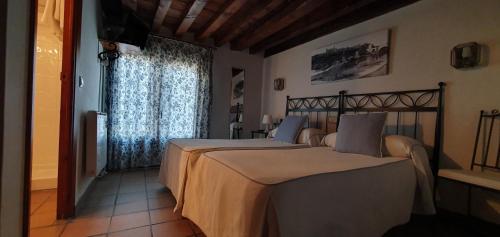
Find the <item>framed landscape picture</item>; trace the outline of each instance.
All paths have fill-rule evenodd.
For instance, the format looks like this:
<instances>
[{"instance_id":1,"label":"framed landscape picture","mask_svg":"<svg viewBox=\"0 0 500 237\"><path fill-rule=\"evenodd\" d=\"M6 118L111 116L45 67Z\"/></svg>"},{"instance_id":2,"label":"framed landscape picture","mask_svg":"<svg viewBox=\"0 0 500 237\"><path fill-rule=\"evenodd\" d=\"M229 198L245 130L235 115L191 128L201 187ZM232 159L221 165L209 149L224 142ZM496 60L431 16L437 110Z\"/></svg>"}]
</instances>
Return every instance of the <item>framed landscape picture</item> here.
<instances>
[{"instance_id":1,"label":"framed landscape picture","mask_svg":"<svg viewBox=\"0 0 500 237\"><path fill-rule=\"evenodd\" d=\"M343 80L348 80L386 75L388 74L390 30L386 29L330 45L313 51L311 59L311 85L327 83Z\"/></svg>"}]
</instances>

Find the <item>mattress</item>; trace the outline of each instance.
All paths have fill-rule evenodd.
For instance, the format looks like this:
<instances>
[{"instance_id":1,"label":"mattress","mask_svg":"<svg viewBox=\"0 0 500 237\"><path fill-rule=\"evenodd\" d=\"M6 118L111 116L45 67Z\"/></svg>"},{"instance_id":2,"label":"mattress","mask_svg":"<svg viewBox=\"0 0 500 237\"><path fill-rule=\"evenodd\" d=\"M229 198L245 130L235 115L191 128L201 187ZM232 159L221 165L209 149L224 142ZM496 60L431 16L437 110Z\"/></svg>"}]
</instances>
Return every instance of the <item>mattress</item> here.
<instances>
[{"instance_id":1,"label":"mattress","mask_svg":"<svg viewBox=\"0 0 500 237\"><path fill-rule=\"evenodd\" d=\"M248 150L218 151L203 153L200 159L190 165L190 176L186 183L182 214L197 224L208 237L223 236L372 236L381 236L390 228L408 222L413 209L417 190L430 188L417 175L414 159L399 157L376 158L362 155L335 152L329 146L289 150Z\"/></svg>"},{"instance_id":2,"label":"mattress","mask_svg":"<svg viewBox=\"0 0 500 237\"><path fill-rule=\"evenodd\" d=\"M229 150L245 150L268 149L292 149L309 147L305 144L293 144L267 139L240 139L236 140L218 139L175 139L169 142L167 149L162 160L159 175L159 181L171 190L174 197L176 198L177 202L175 210L179 210L182 209L185 184L189 173L188 165L191 163L196 161L203 152Z\"/></svg>"}]
</instances>

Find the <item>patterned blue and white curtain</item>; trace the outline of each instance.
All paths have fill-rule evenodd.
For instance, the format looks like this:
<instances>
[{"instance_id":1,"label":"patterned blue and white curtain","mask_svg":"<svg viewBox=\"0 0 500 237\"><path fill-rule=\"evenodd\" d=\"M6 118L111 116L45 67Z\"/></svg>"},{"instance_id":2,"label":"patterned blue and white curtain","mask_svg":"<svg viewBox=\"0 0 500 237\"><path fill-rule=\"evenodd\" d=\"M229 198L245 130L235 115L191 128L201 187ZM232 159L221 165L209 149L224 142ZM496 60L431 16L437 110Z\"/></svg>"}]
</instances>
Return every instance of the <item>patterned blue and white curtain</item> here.
<instances>
[{"instance_id":1,"label":"patterned blue and white curtain","mask_svg":"<svg viewBox=\"0 0 500 237\"><path fill-rule=\"evenodd\" d=\"M139 54L123 54L109 66L107 76L108 136L108 169L121 169L159 165L168 140L174 138L206 138L208 134L208 116L211 95L210 90L212 59L212 50L182 42L154 37L150 37L144 50Z\"/></svg>"}]
</instances>

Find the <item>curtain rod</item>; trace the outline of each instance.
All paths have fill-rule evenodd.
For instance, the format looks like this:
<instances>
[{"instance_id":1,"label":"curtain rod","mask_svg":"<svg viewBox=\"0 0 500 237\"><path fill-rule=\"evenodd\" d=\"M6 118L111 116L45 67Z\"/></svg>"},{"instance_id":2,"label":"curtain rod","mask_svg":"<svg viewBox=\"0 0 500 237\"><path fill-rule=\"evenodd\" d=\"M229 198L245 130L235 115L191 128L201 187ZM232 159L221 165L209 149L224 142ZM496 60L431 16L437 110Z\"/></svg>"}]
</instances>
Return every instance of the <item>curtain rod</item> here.
<instances>
[{"instance_id":1,"label":"curtain rod","mask_svg":"<svg viewBox=\"0 0 500 237\"><path fill-rule=\"evenodd\" d=\"M159 35L150 33L149 35L153 37L167 39L178 41L185 43L191 44L197 46L210 49L217 49L217 47L213 46L206 45L198 43L192 42L189 41L176 38L164 36Z\"/></svg>"}]
</instances>

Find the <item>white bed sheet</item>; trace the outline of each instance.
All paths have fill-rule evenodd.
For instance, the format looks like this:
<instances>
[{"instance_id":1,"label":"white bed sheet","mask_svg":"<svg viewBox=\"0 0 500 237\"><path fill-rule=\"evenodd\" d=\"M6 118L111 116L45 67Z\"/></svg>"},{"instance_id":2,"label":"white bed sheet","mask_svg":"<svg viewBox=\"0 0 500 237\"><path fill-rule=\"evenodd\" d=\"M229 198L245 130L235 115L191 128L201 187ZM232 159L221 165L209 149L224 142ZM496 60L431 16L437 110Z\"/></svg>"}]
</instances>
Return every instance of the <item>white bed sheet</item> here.
<instances>
[{"instance_id":1,"label":"white bed sheet","mask_svg":"<svg viewBox=\"0 0 500 237\"><path fill-rule=\"evenodd\" d=\"M408 221L414 206L424 207L432 212L435 207L429 206L429 196L424 194L424 204L415 202L421 202L423 197L417 193L429 189L429 181L425 177L419 177L419 157L403 158L394 157L378 158L335 152L329 146L303 149L278 151L272 150L248 151L219 151L204 153L200 159L190 164L191 173L186 186L185 201L182 214L197 224L208 237L239 236L344 236L380 236L389 229Z\"/></svg>"},{"instance_id":2,"label":"white bed sheet","mask_svg":"<svg viewBox=\"0 0 500 237\"><path fill-rule=\"evenodd\" d=\"M203 152L229 150L246 150L269 149L292 149L310 147L305 144L293 144L267 139L240 139L236 140L218 139L175 139L170 141L161 163L159 175L159 181L164 185L170 189L177 202L175 210L179 210L182 209L184 191L189 171L188 167L189 160L198 159Z\"/></svg>"}]
</instances>

